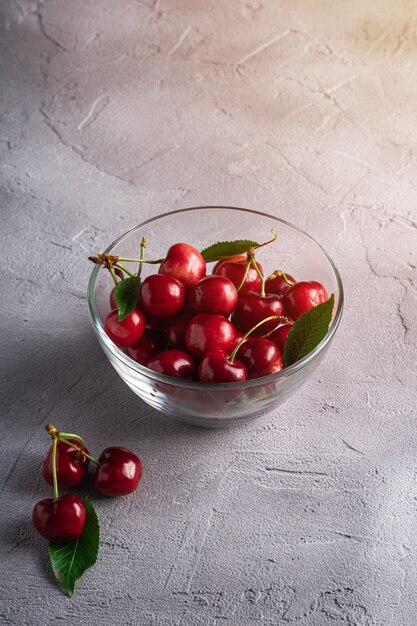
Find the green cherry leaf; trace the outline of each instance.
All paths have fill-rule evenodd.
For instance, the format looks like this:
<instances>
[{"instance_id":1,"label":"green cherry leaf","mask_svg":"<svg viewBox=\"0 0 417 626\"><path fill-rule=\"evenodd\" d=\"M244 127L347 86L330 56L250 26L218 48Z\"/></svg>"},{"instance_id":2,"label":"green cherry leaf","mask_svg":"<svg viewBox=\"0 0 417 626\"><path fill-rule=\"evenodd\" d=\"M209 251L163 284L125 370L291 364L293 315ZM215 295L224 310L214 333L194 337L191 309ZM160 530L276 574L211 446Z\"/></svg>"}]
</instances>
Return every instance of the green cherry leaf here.
<instances>
[{"instance_id":1,"label":"green cherry leaf","mask_svg":"<svg viewBox=\"0 0 417 626\"><path fill-rule=\"evenodd\" d=\"M118 320L121 321L127 317L135 308L138 302L141 282L139 276L132 276L121 281L116 285L114 293L115 298L118 308Z\"/></svg>"},{"instance_id":2,"label":"green cherry leaf","mask_svg":"<svg viewBox=\"0 0 417 626\"><path fill-rule=\"evenodd\" d=\"M234 241L228 241L215 243L201 251L202 256L206 262L211 262L220 260L232 256L246 253L250 248L260 246L257 242L246 240L238 240Z\"/></svg>"},{"instance_id":3,"label":"green cherry leaf","mask_svg":"<svg viewBox=\"0 0 417 626\"><path fill-rule=\"evenodd\" d=\"M69 596L73 595L75 583L83 574L87 569L94 565L97 559L99 544L99 525L97 516L93 506L89 500L85 498L84 502L86 510L86 524L83 533L78 539L61 544L56 544L50 543L48 550L54 576L66 591Z\"/></svg>"},{"instance_id":4,"label":"green cherry leaf","mask_svg":"<svg viewBox=\"0 0 417 626\"><path fill-rule=\"evenodd\" d=\"M300 360L308 354L320 343L327 333L331 322L334 303L334 297L333 293L327 301L314 307L299 317L293 325L286 341L283 356L284 367L287 367Z\"/></svg>"}]
</instances>

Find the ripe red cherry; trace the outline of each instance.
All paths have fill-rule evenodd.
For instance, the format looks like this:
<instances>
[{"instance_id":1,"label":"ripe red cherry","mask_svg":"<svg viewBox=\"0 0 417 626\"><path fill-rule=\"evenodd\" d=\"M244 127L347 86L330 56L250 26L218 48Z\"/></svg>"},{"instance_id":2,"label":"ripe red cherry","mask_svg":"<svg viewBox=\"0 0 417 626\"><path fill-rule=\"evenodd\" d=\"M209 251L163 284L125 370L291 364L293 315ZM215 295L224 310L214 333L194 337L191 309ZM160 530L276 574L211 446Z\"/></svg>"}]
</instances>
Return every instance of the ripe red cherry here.
<instances>
[{"instance_id":1,"label":"ripe red cherry","mask_svg":"<svg viewBox=\"0 0 417 626\"><path fill-rule=\"evenodd\" d=\"M238 299L236 288L230 280L220 276L213 275L202 278L188 293L188 300L191 310L195 313L216 313L227 317L235 309Z\"/></svg>"},{"instance_id":2,"label":"ripe red cherry","mask_svg":"<svg viewBox=\"0 0 417 626\"><path fill-rule=\"evenodd\" d=\"M86 520L86 510L83 502L79 497L74 494L66 494L55 501L52 499L43 499L36 504L33 510L32 518L34 526L43 537L49 541L58 544L77 539L82 533L84 529Z\"/></svg>"},{"instance_id":3,"label":"ripe red cherry","mask_svg":"<svg viewBox=\"0 0 417 626\"><path fill-rule=\"evenodd\" d=\"M315 306L323 303L328 300L328 294L325 288L321 283L314 281L302 281L294 285L286 294L284 298L284 303L286 314L294 320L296 320L304 313Z\"/></svg>"},{"instance_id":4,"label":"ripe red cherry","mask_svg":"<svg viewBox=\"0 0 417 626\"><path fill-rule=\"evenodd\" d=\"M286 283L282 275L281 277L280 275L273 278L268 278L265 283L265 289L266 293L279 295L284 296L288 291L292 287ZM295 284L296 284L296 281L291 275L287 274L286 275L287 280Z\"/></svg>"},{"instance_id":5,"label":"ripe red cherry","mask_svg":"<svg viewBox=\"0 0 417 626\"><path fill-rule=\"evenodd\" d=\"M274 343L278 348L281 354L283 354L287 338L293 324L285 324L280 326L268 335L268 339Z\"/></svg>"},{"instance_id":6,"label":"ripe red cherry","mask_svg":"<svg viewBox=\"0 0 417 626\"><path fill-rule=\"evenodd\" d=\"M167 321L165 329L165 334L170 347L175 349L184 350L186 349L185 338L186 330L189 322L192 316L184 314L172 319L172 320Z\"/></svg>"},{"instance_id":7,"label":"ripe red cherry","mask_svg":"<svg viewBox=\"0 0 417 626\"><path fill-rule=\"evenodd\" d=\"M98 460L99 464L96 472L95 481L95 488L102 494L108 496L120 496L127 495L136 490L142 476L142 464L139 458L132 452L124 448L118 447L109 447L102 452Z\"/></svg>"},{"instance_id":8,"label":"ripe red cherry","mask_svg":"<svg viewBox=\"0 0 417 626\"><path fill-rule=\"evenodd\" d=\"M223 316L216 314L198 314L191 319L187 328L186 335L186 344L187 350L191 355L197 359L201 359L206 354L215 350L223 350L228 353L231 350L235 340L236 331L233 325Z\"/></svg>"},{"instance_id":9,"label":"ripe red cherry","mask_svg":"<svg viewBox=\"0 0 417 626\"><path fill-rule=\"evenodd\" d=\"M185 352L178 350L166 350L151 358L147 365L148 368L156 372L169 376L186 380L194 380L196 373L196 367L191 357Z\"/></svg>"},{"instance_id":10,"label":"ripe red cherry","mask_svg":"<svg viewBox=\"0 0 417 626\"><path fill-rule=\"evenodd\" d=\"M244 336L244 334L242 331L238 330L236 330L235 340L234 340L231 350L232 352L236 346L240 343Z\"/></svg>"},{"instance_id":11,"label":"ripe red cherry","mask_svg":"<svg viewBox=\"0 0 417 626\"><path fill-rule=\"evenodd\" d=\"M140 310L136 309L129 314L124 320L118 322L118 312L116 308L108 314L105 320L104 327L107 334L112 341L119 347L124 347L133 345L141 339L144 331L146 322L144 313Z\"/></svg>"},{"instance_id":12,"label":"ripe red cherry","mask_svg":"<svg viewBox=\"0 0 417 626\"><path fill-rule=\"evenodd\" d=\"M235 255L221 260L216 263L213 269L213 274L217 274L217 270L226 262L234 262L234 263L242 261L246 263L247 257L244 255Z\"/></svg>"},{"instance_id":13,"label":"ripe red cherry","mask_svg":"<svg viewBox=\"0 0 417 626\"><path fill-rule=\"evenodd\" d=\"M259 322L270 316L283 316L284 312L284 305L281 297L273 294L267 294L263 296L255 292L247 292L239 296L238 304L232 316L232 321L238 329L245 331L249 330ZM256 336L263 335L274 329L279 324L279 320L270 320L261 326L252 333Z\"/></svg>"},{"instance_id":14,"label":"ripe red cherry","mask_svg":"<svg viewBox=\"0 0 417 626\"><path fill-rule=\"evenodd\" d=\"M164 347L164 341L162 335L153 332L145 329L143 336L135 345L127 347L126 352L128 356L140 364L146 366L149 360L155 355L162 351Z\"/></svg>"},{"instance_id":15,"label":"ripe red cherry","mask_svg":"<svg viewBox=\"0 0 417 626\"><path fill-rule=\"evenodd\" d=\"M240 382L246 380L248 376L246 368L243 363L236 359L231 364L228 360L228 354L221 350L215 350L205 355L200 364L198 370L198 377L200 382L209 383L219 383Z\"/></svg>"},{"instance_id":16,"label":"ripe red cherry","mask_svg":"<svg viewBox=\"0 0 417 626\"><path fill-rule=\"evenodd\" d=\"M246 341L240 348L237 353L238 358L246 367L249 379L258 378L272 374L283 369L283 364L280 352L275 344L268 339L257 337L249 337Z\"/></svg>"},{"instance_id":17,"label":"ripe red cherry","mask_svg":"<svg viewBox=\"0 0 417 626\"><path fill-rule=\"evenodd\" d=\"M113 287L112 291L111 291L109 299L110 305L111 310L119 308L117 306L117 304L114 293L115 291L115 287Z\"/></svg>"},{"instance_id":18,"label":"ripe red cherry","mask_svg":"<svg viewBox=\"0 0 417 626\"><path fill-rule=\"evenodd\" d=\"M146 278L142 284L141 289L141 302L145 313L158 318L175 316L180 312L184 305L186 292L184 285L178 280L172 276L161 274L155 274Z\"/></svg>"},{"instance_id":19,"label":"ripe red cherry","mask_svg":"<svg viewBox=\"0 0 417 626\"><path fill-rule=\"evenodd\" d=\"M58 440L57 445L56 467L57 471L57 479L59 488L70 489L81 483L86 476L90 460L66 443ZM47 453L43 463L43 475L46 481L53 486L52 461L52 445ZM74 439L68 439L72 442L80 449L80 442ZM89 449L84 448L87 454Z\"/></svg>"},{"instance_id":20,"label":"ripe red cherry","mask_svg":"<svg viewBox=\"0 0 417 626\"><path fill-rule=\"evenodd\" d=\"M217 275L227 278L232 281L236 288L240 285L244 275L247 261L245 259L237 262L229 261L223 261L216 270L216 275ZM251 291L260 291L261 287L261 280L252 265L249 269L246 279L239 292L239 295ZM258 268L263 275L263 270L261 264L257 262Z\"/></svg>"},{"instance_id":21,"label":"ripe red cherry","mask_svg":"<svg viewBox=\"0 0 417 626\"><path fill-rule=\"evenodd\" d=\"M165 259L159 269L159 273L172 276L179 280L187 288L193 287L206 273L206 264L200 252L190 245L183 243L178 243L171 246L168 251Z\"/></svg>"},{"instance_id":22,"label":"ripe red cherry","mask_svg":"<svg viewBox=\"0 0 417 626\"><path fill-rule=\"evenodd\" d=\"M158 335L164 334L164 330L167 320L163 318L154 317L147 315L146 318L146 325L144 329L149 330Z\"/></svg>"}]
</instances>

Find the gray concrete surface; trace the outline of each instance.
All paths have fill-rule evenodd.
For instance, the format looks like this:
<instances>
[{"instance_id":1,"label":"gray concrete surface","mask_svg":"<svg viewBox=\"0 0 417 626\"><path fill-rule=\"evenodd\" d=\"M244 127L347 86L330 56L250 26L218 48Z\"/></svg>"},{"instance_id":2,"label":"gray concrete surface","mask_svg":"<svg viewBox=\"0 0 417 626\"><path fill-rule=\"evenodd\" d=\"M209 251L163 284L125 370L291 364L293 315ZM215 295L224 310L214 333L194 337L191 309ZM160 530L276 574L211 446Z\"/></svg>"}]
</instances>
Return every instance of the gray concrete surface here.
<instances>
[{"instance_id":1,"label":"gray concrete surface","mask_svg":"<svg viewBox=\"0 0 417 626\"><path fill-rule=\"evenodd\" d=\"M417 225L416 105L417 9L412 1L292 0L118 0L4 0L1 4L0 103L2 306L1 499L0 624L22 626L67 625L214 626L278 625L317 626L415 626L417 619L416 263ZM95 341L86 312L87 253L101 248L117 234L144 218L177 207L213 203L236 204L274 212L311 232L335 257L345 282L347 301L343 324L319 373L282 409L242 428L209 433L170 421L139 402L110 367ZM47 440L42 428L48 421L83 434L94 451L116 443L136 449L144 461L145 475L138 496L119 500L95 500L103 529L99 562L78 584L75 596L68 600L54 582L48 568L46 547L29 521L34 502L49 493L39 471Z\"/></svg>"}]
</instances>

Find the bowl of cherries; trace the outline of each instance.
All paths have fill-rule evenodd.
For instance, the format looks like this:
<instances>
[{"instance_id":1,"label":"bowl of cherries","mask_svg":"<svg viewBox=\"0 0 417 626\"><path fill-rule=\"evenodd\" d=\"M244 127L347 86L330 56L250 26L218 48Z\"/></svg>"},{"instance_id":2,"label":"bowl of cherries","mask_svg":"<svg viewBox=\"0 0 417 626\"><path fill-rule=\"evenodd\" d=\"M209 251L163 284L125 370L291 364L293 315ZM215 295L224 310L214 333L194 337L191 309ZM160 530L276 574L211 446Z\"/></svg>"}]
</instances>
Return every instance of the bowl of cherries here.
<instances>
[{"instance_id":1,"label":"bowl of cherries","mask_svg":"<svg viewBox=\"0 0 417 626\"><path fill-rule=\"evenodd\" d=\"M286 401L312 374L326 353L340 322L343 306L343 287L338 271L328 254L314 239L296 227L272 215L237 207L209 206L173 211L148 220L134 227L115 241L103 252L89 257L94 266L88 285L88 304L91 321L99 342L110 362L127 385L146 403L176 419L201 426L219 427L260 416Z\"/></svg>"}]
</instances>

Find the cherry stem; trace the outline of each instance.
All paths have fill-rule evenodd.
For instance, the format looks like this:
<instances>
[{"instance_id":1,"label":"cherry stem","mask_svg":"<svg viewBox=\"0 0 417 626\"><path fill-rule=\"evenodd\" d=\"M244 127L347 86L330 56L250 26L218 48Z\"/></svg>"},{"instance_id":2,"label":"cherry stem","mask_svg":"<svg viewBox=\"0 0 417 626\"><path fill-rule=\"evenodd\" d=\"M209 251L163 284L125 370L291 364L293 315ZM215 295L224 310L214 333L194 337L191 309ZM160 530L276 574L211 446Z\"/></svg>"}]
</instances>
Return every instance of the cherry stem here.
<instances>
[{"instance_id":1,"label":"cherry stem","mask_svg":"<svg viewBox=\"0 0 417 626\"><path fill-rule=\"evenodd\" d=\"M265 298L265 279L263 275L258 266L254 257L251 258L251 263L261 281L261 290L260 295Z\"/></svg>"},{"instance_id":2,"label":"cherry stem","mask_svg":"<svg viewBox=\"0 0 417 626\"><path fill-rule=\"evenodd\" d=\"M258 249L276 241L278 235L274 229L271 229L271 233L272 233L273 237L272 239L259 245L254 247L254 249Z\"/></svg>"},{"instance_id":3,"label":"cherry stem","mask_svg":"<svg viewBox=\"0 0 417 626\"><path fill-rule=\"evenodd\" d=\"M250 329L242 338L238 343L232 352L228 360L231 365L233 362L239 349L244 342L251 334L255 330L268 321L275 320L286 320L287 318L283 316L269 316L259 322Z\"/></svg>"},{"instance_id":4,"label":"cherry stem","mask_svg":"<svg viewBox=\"0 0 417 626\"><path fill-rule=\"evenodd\" d=\"M244 274L240 283L236 290L237 290L238 293L243 286L245 282L248 275L249 270L251 263L251 259L247 259L249 260L247 261Z\"/></svg>"},{"instance_id":5,"label":"cherry stem","mask_svg":"<svg viewBox=\"0 0 417 626\"><path fill-rule=\"evenodd\" d=\"M277 270L273 272L269 278L270 279L281 276L284 280L285 283L291 287L294 286L295 283L289 280L284 272L280 270Z\"/></svg>"},{"instance_id":6,"label":"cherry stem","mask_svg":"<svg viewBox=\"0 0 417 626\"><path fill-rule=\"evenodd\" d=\"M60 433L58 439L64 443L65 443L73 448L73 449L82 454L87 458L89 459L97 465L99 465L99 463L96 459L86 452L85 451L83 447L81 448L77 447L74 443L65 438L63 435L66 435L66 433ZM75 437L80 438L78 437L73 435L69 435L73 438Z\"/></svg>"},{"instance_id":7,"label":"cherry stem","mask_svg":"<svg viewBox=\"0 0 417 626\"><path fill-rule=\"evenodd\" d=\"M115 274L114 269L111 267L108 268L115 285L119 284L118 283L117 278Z\"/></svg>"},{"instance_id":8,"label":"cherry stem","mask_svg":"<svg viewBox=\"0 0 417 626\"><path fill-rule=\"evenodd\" d=\"M85 445L83 438L79 435L71 433L60 432L57 428L50 424L49 424L44 428L53 439L53 445L59 440L68 445L74 449L88 458L96 464L99 465L99 462L93 457L84 451ZM55 455L55 467L54 464L54 448L52 451L52 461L53 477L56 478L56 452ZM79 440L81 447L76 446L73 442L69 441L69 438ZM55 482L54 484L54 498L55 496ZM56 489L56 493L58 493L58 486Z\"/></svg>"},{"instance_id":9,"label":"cherry stem","mask_svg":"<svg viewBox=\"0 0 417 626\"><path fill-rule=\"evenodd\" d=\"M139 278L141 275L143 264L143 260L146 247L147 243L146 237L142 237L141 243L140 246L140 256L139 261L138 272L137 274Z\"/></svg>"},{"instance_id":10,"label":"cherry stem","mask_svg":"<svg viewBox=\"0 0 417 626\"><path fill-rule=\"evenodd\" d=\"M57 431L57 435L60 439L60 437L76 439L80 441L82 448L86 447L84 441L82 437L76 434L71 433L67 433L59 431L58 433Z\"/></svg>"},{"instance_id":11,"label":"cherry stem","mask_svg":"<svg viewBox=\"0 0 417 626\"><path fill-rule=\"evenodd\" d=\"M122 264L119 261L114 265L124 271L129 277L133 277L135 275Z\"/></svg>"},{"instance_id":12,"label":"cherry stem","mask_svg":"<svg viewBox=\"0 0 417 626\"><path fill-rule=\"evenodd\" d=\"M293 323L293 321L289 318L285 316L280 316L280 320L282 323L282 325L292 325ZM266 334L262 335L262 338L267 338L276 330L275 327L272 331L268 331Z\"/></svg>"},{"instance_id":13,"label":"cherry stem","mask_svg":"<svg viewBox=\"0 0 417 626\"><path fill-rule=\"evenodd\" d=\"M52 446L52 467L53 485L54 495L53 499L56 503L59 498L58 486L57 475L57 446L58 440L56 434L52 435L53 439Z\"/></svg>"},{"instance_id":14,"label":"cherry stem","mask_svg":"<svg viewBox=\"0 0 417 626\"><path fill-rule=\"evenodd\" d=\"M150 260L146 260L142 258L136 258L118 257L118 261L129 262L133 262L143 264L141 263L152 264L158 264L162 263L165 259Z\"/></svg>"}]
</instances>

